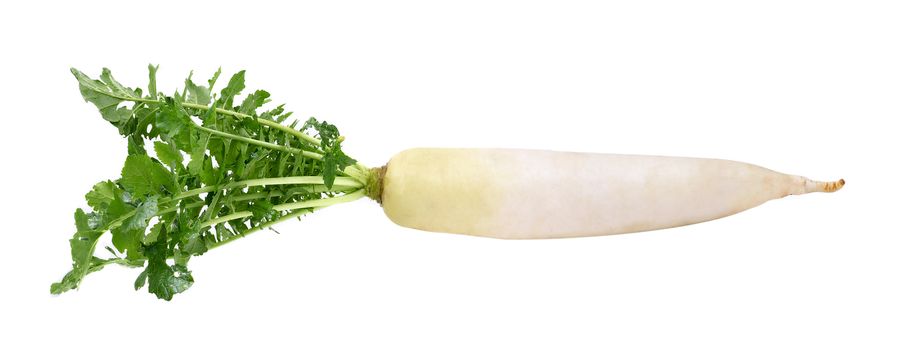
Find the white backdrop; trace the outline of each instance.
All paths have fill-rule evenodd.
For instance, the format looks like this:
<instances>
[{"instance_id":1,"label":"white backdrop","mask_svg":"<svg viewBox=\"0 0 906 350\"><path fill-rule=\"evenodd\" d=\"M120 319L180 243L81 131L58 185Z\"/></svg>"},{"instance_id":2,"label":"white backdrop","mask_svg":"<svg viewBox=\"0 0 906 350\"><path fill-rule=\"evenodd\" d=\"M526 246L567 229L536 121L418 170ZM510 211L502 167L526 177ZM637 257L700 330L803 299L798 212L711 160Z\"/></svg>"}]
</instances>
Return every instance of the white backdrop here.
<instances>
[{"instance_id":1,"label":"white backdrop","mask_svg":"<svg viewBox=\"0 0 906 350\"><path fill-rule=\"evenodd\" d=\"M0 12L3 185L3 235L0 348L154 348L471 349L693 348L698 349L901 349L906 348L906 237L904 230L904 97L906 93L906 13L898 2L756 1L511 2L341 2L333 5L283 2L113 2L7 3ZM83 195L96 181L117 177L126 153L125 141L81 97L68 68L74 66L94 75L107 66L127 85L146 86L146 64L160 64L159 87L173 92L191 69L204 79L220 66L228 73L247 68L248 88L265 88L302 118L316 115L340 126L348 154L377 167L401 149L420 146L503 147L729 158L818 179L847 179L842 192L786 198L728 218L682 228L618 236L547 241L507 241L422 232L395 226L369 200L341 205L279 227L280 235L265 231L191 261L196 285L168 303L131 288L138 271L114 267L88 277L79 291L52 298L47 288L68 270L73 209L84 205Z\"/></svg>"}]
</instances>

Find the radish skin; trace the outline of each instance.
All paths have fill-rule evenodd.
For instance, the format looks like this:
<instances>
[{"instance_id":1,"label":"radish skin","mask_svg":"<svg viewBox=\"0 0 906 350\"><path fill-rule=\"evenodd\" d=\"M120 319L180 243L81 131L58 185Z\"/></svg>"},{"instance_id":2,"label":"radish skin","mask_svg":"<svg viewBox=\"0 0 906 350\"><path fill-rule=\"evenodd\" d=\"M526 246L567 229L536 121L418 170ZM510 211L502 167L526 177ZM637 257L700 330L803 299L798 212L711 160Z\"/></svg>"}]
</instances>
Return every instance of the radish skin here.
<instances>
[{"instance_id":1,"label":"radish skin","mask_svg":"<svg viewBox=\"0 0 906 350\"><path fill-rule=\"evenodd\" d=\"M844 181L818 182L799 176L784 174L750 164L727 160L652 156L599 154L507 149L442 149L420 148L403 151L389 161L383 174L380 199L386 215L398 225L422 230L509 239L531 239L594 236L654 230L699 223L731 215L787 195L815 192L834 192L843 186Z\"/></svg>"}]
</instances>

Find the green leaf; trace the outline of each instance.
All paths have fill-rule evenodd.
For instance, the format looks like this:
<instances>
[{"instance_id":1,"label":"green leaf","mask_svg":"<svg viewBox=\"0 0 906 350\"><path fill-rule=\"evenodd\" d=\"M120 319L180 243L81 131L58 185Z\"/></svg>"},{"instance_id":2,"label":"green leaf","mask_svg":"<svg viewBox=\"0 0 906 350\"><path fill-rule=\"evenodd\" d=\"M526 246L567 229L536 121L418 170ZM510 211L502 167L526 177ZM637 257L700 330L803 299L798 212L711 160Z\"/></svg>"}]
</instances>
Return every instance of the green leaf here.
<instances>
[{"instance_id":1,"label":"green leaf","mask_svg":"<svg viewBox=\"0 0 906 350\"><path fill-rule=\"evenodd\" d=\"M137 98L133 90L125 88L114 80L108 69L104 68L101 76L102 80L94 80L75 68L71 68L72 73L78 81L81 94L86 101L92 103L98 108L101 113L102 117L117 126L131 118L132 114L131 110L125 107L119 107L120 103L133 98ZM114 84L113 86L107 84Z\"/></svg>"},{"instance_id":2,"label":"green leaf","mask_svg":"<svg viewBox=\"0 0 906 350\"><path fill-rule=\"evenodd\" d=\"M149 108L148 105L144 105L133 111L134 124L130 121L128 130L125 129L120 132L125 135L130 135L134 138L153 139L159 136L158 130L152 127L156 118L156 114L159 110L159 108Z\"/></svg>"},{"instance_id":3,"label":"green leaf","mask_svg":"<svg viewBox=\"0 0 906 350\"><path fill-rule=\"evenodd\" d=\"M258 90L253 93L248 95L241 105L240 108L240 112L245 114L252 115L254 114L255 110L263 105L267 102L271 94L266 91L262 90Z\"/></svg>"},{"instance_id":4,"label":"green leaf","mask_svg":"<svg viewBox=\"0 0 906 350\"><path fill-rule=\"evenodd\" d=\"M337 127L326 122L320 122L314 118L310 118L303 127L303 130L312 129L316 130L321 140L321 149L323 153L322 162L322 176L327 188L331 189L336 177L337 173L349 166L356 164L356 161L342 152L340 145L340 134Z\"/></svg>"},{"instance_id":5,"label":"green leaf","mask_svg":"<svg viewBox=\"0 0 906 350\"><path fill-rule=\"evenodd\" d=\"M159 238L161 230L163 229L165 224L164 221L160 221L156 224L148 231L149 233L142 238L142 244L147 245L153 244L153 242L156 242Z\"/></svg>"},{"instance_id":6,"label":"green leaf","mask_svg":"<svg viewBox=\"0 0 906 350\"><path fill-rule=\"evenodd\" d=\"M333 183L334 183L337 171L337 161L333 155L327 154L322 159L322 167L323 165L322 173L322 177L324 181L325 185L328 189L332 188Z\"/></svg>"},{"instance_id":7,"label":"green leaf","mask_svg":"<svg viewBox=\"0 0 906 350\"><path fill-rule=\"evenodd\" d=\"M248 210L252 212L255 219L260 220L273 220L279 214L273 210L273 204L265 199L255 201L252 205L248 207Z\"/></svg>"},{"instance_id":8,"label":"green leaf","mask_svg":"<svg viewBox=\"0 0 906 350\"><path fill-rule=\"evenodd\" d=\"M173 145L171 144L158 141L155 141L154 144L155 153L160 161L167 165L172 169L177 169L182 165L183 159L182 153Z\"/></svg>"},{"instance_id":9,"label":"green leaf","mask_svg":"<svg viewBox=\"0 0 906 350\"><path fill-rule=\"evenodd\" d=\"M164 194L177 192L173 176L164 166L145 155L131 155L128 156L122 171L121 185L134 197L141 197L152 194Z\"/></svg>"},{"instance_id":10,"label":"green leaf","mask_svg":"<svg viewBox=\"0 0 906 350\"><path fill-rule=\"evenodd\" d=\"M85 275L89 273L92 266L92 259L97 241L102 232L90 229L88 222L88 215L81 209L77 209L74 215L77 230L70 242L72 261L72 270L64 276L60 282L51 285L51 294L60 294L69 290L77 289Z\"/></svg>"},{"instance_id":11,"label":"green leaf","mask_svg":"<svg viewBox=\"0 0 906 350\"><path fill-rule=\"evenodd\" d=\"M221 95L219 102L222 108L228 109L232 109L233 105L233 101L234 97L238 95L245 87L245 71L243 70L233 75L228 84L225 88L221 90Z\"/></svg>"},{"instance_id":12,"label":"green leaf","mask_svg":"<svg viewBox=\"0 0 906 350\"><path fill-rule=\"evenodd\" d=\"M114 95L119 96L123 96L127 99L132 98L140 98L140 95L133 89L127 88L122 85L114 79L109 69L103 67L102 72L100 77L101 81L107 86Z\"/></svg>"},{"instance_id":13,"label":"green leaf","mask_svg":"<svg viewBox=\"0 0 906 350\"><path fill-rule=\"evenodd\" d=\"M187 114L178 106L176 101L171 98L167 98L165 103L161 105L155 116L155 127L159 129L159 133L167 140L174 139L178 142L188 142L188 134L187 130L191 127L192 122Z\"/></svg>"},{"instance_id":14,"label":"green leaf","mask_svg":"<svg viewBox=\"0 0 906 350\"><path fill-rule=\"evenodd\" d=\"M202 164L202 167L198 175L204 184L209 185L215 185L219 183L218 178L219 180L218 172L213 165L211 157L204 157Z\"/></svg>"},{"instance_id":15,"label":"green leaf","mask_svg":"<svg viewBox=\"0 0 906 350\"><path fill-rule=\"evenodd\" d=\"M182 292L189 288L194 281L189 270L183 265L176 265L172 266L167 264L167 258L173 252L168 248L167 231L165 228L161 232L158 241L147 247L146 252L148 263L144 273L147 275L148 291L154 294L160 299L171 300L174 295Z\"/></svg>"},{"instance_id":16,"label":"green leaf","mask_svg":"<svg viewBox=\"0 0 906 350\"><path fill-rule=\"evenodd\" d=\"M195 138L194 138L191 146L190 161L188 165L189 174L197 175L201 172L206 156L205 152L208 148L208 143L210 138L210 134L204 133Z\"/></svg>"},{"instance_id":17,"label":"green leaf","mask_svg":"<svg viewBox=\"0 0 906 350\"><path fill-rule=\"evenodd\" d=\"M143 270L139 275L135 281L134 284L134 289L137 291L144 287L145 284L147 280L148 271L147 270Z\"/></svg>"},{"instance_id":18,"label":"green leaf","mask_svg":"<svg viewBox=\"0 0 906 350\"><path fill-rule=\"evenodd\" d=\"M181 245L181 250L187 254L194 255L201 255L208 251L205 240L203 236L199 234L192 234L186 242L186 243Z\"/></svg>"},{"instance_id":19,"label":"green leaf","mask_svg":"<svg viewBox=\"0 0 906 350\"><path fill-rule=\"evenodd\" d=\"M217 70L212 77L208 81L208 90L213 92L213 88L216 82L221 74L221 68L218 68Z\"/></svg>"},{"instance_id":20,"label":"green leaf","mask_svg":"<svg viewBox=\"0 0 906 350\"><path fill-rule=\"evenodd\" d=\"M275 120L279 122L283 121L292 113L284 113L285 111L284 109L285 105L281 104L276 107L270 110L265 111L259 115L259 118L269 120Z\"/></svg>"},{"instance_id":21,"label":"green leaf","mask_svg":"<svg viewBox=\"0 0 906 350\"><path fill-rule=\"evenodd\" d=\"M154 66L156 65L148 64L149 76L149 86L148 84L149 97L156 100L158 95L157 89L156 78L156 74L159 66Z\"/></svg>"},{"instance_id":22,"label":"green leaf","mask_svg":"<svg viewBox=\"0 0 906 350\"><path fill-rule=\"evenodd\" d=\"M112 237L112 242L115 248L120 252L126 252L127 249L137 249L135 233L125 229L121 225L111 229ZM106 213L108 217L111 221L115 220L119 220L123 218L130 219L126 216L131 214L134 208L125 202L123 198L117 196L110 204Z\"/></svg>"},{"instance_id":23,"label":"green leaf","mask_svg":"<svg viewBox=\"0 0 906 350\"><path fill-rule=\"evenodd\" d=\"M144 139L140 137L127 137L127 153L130 155L146 155L146 151L144 147Z\"/></svg>"},{"instance_id":24,"label":"green leaf","mask_svg":"<svg viewBox=\"0 0 906 350\"><path fill-rule=\"evenodd\" d=\"M202 229L197 219L198 215L201 210L200 206L196 208L182 207L178 214L175 227L178 231L177 234L173 235L173 239L178 240L179 254L187 256L200 255L206 252L208 247L205 238L205 232L207 232L207 228Z\"/></svg>"},{"instance_id":25,"label":"green leaf","mask_svg":"<svg viewBox=\"0 0 906 350\"><path fill-rule=\"evenodd\" d=\"M105 210L109 203L115 199L117 189L115 184L111 181L104 181L96 184L93 188L85 197L88 204L94 209L99 211L101 210Z\"/></svg>"},{"instance_id":26,"label":"green leaf","mask_svg":"<svg viewBox=\"0 0 906 350\"><path fill-rule=\"evenodd\" d=\"M139 230L144 233L150 219L155 216L158 210L158 200L156 196L150 196L137 206L135 208L135 214L124 222L120 227L122 227L131 230Z\"/></svg>"},{"instance_id":27,"label":"green leaf","mask_svg":"<svg viewBox=\"0 0 906 350\"><path fill-rule=\"evenodd\" d=\"M191 72L189 76L185 81L185 89L187 93L186 97L185 102L203 105L208 105L211 101L211 93L208 87L195 85L191 78L192 74Z\"/></svg>"}]
</instances>

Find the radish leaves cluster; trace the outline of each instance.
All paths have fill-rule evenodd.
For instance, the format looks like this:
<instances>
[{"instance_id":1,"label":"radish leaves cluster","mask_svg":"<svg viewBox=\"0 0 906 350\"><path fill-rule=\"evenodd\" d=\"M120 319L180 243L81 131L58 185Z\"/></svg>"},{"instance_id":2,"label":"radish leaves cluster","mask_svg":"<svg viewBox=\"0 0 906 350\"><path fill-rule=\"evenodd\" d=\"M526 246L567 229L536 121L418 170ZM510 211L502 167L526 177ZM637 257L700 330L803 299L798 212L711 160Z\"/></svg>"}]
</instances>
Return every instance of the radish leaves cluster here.
<instances>
[{"instance_id":1,"label":"radish leaves cluster","mask_svg":"<svg viewBox=\"0 0 906 350\"><path fill-rule=\"evenodd\" d=\"M158 91L156 79L157 66L149 66L149 83L146 89L125 87L105 68L98 79L93 79L76 69L71 69L84 99L97 107L103 119L113 125L124 138L128 152L119 179L98 182L85 196L89 210L77 209L74 213L76 232L70 240L72 270L50 288L55 295L77 288L86 275L113 264L142 269L134 283L136 290L145 287L159 298L167 300L189 288L195 281L187 263L192 258L248 234L327 206L361 198L372 173L341 150L343 138L335 126L312 118L303 123L290 120L291 113L281 105L265 108L270 103L270 93L261 89L240 97L245 87L245 71L235 73L217 95L215 88L221 74L220 69L204 84L195 84L190 73L182 90L168 95ZM111 246L106 246L104 255L97 248L102 236L109 232Z\"/></svg>"}]
</instances>

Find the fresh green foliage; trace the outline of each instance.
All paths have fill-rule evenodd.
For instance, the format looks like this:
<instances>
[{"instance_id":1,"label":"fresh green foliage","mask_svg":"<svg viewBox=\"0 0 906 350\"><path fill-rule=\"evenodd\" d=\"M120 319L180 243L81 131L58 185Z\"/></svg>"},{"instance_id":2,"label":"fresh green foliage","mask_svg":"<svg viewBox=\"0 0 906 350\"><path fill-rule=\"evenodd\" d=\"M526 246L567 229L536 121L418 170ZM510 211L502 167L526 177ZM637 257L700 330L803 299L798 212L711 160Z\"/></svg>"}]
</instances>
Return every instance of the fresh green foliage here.
<instances>
[{"instance_id":1,"label":"fresh green foliage","mask_svg":"<svg viewBox=\"0 0 906 350\"><path fill-rule=\"evenodd\" d=\"M238 102L245 85L245 70L233 75L218 97L213 91L221 71L217 71L204 85L195 84L190 73L181 92L170 95L159 94L156 75L159 67L149 65L148 93L144 95L141 89L124 87L105 67L97 81L72 68L83 98L97 107L103 119L114 125L126 141L127 155L119 179L98 182L85 196L90 213L78 208L75 213L76 232L70 240L73 269L50 288L53 295L78 288L85 276L111 264L143 268L134 284L137 290L147 286L150 293L167 300L189 288L195 282L187 263L190 259L243 236L327 206L360 198L371 172L344 153L341 148L343 138L334 125L311 118L299 127L297 122L285 123L291 114L281 105L267 109L271 94L263 90L254 91ZM106 257L99 256L97 246L108 231L111 235Z\"/></svg>"}]
</instances>

